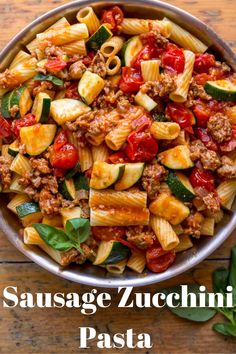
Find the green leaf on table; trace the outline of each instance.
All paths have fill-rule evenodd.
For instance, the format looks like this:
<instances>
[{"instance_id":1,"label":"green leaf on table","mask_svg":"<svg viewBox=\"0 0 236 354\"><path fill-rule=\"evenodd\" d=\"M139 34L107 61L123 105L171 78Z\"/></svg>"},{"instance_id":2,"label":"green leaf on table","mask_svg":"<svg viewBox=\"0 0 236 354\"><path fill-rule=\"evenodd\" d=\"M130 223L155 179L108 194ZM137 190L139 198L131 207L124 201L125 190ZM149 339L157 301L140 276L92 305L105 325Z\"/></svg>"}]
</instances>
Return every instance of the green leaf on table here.
<instances>
[{"instance_id":1,"label":"green leaf on table","mask_svg":"<svg viewBox=\"0 0 236 354\"><path fill-rule=\"evenodd\" d=\"M228 323L217 323L213 325L213 329L219 333L226 336L232 336L236 337L236 325L235 325Z\"/></svg>"},{"instance_id":2,"label":"green leaf on table","mask_svg":"<svg viewBox=\"0 0 236 354\"><path fill-rule=\"evenodd\" d=\"M226 292L226 288L228 284L229 275L229 271L225 268L223 267L221 267L217 269L212 273L212 277L213 289L215 293L224 293Z\"/></svg>"},{"instance_id":3,"label":"green leaf on table","mask_svg":"<svg viewBox=\"0 0 236 354\"><path fill-rule=\"evenodd\" d=\"M34 227L39 234L41 238L45 241L46 244L59 251L67 251L74 247L72 243L64 231L51 226L46 224L33 224L32 226Z\"/></svg>"},{"instance_id":4,"label":"green leaf on table","mask_svg":"<svg viewBox=\"0 0 236 354\"><path fill-rule=\"evenodd\" d=\"M169 310L176 315L182 318L197 322L205 322L214 317L216 313L216 310L208 307L194 307L196 308L190 307L177 307L173 308L168 306ZM171 293L176 293L180 295L180 300L173 300L173 304L176 305L180 302L182 302L181 297L182 292L181 287L182 286L175 286L177 287L172 287L164 290L163 292L166 294ZM188 293L194 293L196 297L196 303L198 306L199 302L199 286L195 285L188 285Z\"/></svg>"},{"instance_id":5,"label":"green leaf on table","mask_svg":"<svg viewBox=\"0 0 236 354\"><path fill-rule=\"evenodd\" d=\"M67 221L65 229L68 236L72 243L73 242L76 246L76 247L80 249L80 244L86 241L88 238L90 234L90 225L88 220L84 218L74 218Z\"/></svg>"},{"instance_id":6,"label":"green leaf on table","mask_svg":"<svg viewBox=\"0 0 236 354\"><path fill-rule=\"evenodd\" d=\"M34 78L34 80L39 81L49 81L53 83L54 85L62 87L64 85L63 80L62 80L55 76L51 75L49 75L37 74Z\"/></svg>"}]
</instances>

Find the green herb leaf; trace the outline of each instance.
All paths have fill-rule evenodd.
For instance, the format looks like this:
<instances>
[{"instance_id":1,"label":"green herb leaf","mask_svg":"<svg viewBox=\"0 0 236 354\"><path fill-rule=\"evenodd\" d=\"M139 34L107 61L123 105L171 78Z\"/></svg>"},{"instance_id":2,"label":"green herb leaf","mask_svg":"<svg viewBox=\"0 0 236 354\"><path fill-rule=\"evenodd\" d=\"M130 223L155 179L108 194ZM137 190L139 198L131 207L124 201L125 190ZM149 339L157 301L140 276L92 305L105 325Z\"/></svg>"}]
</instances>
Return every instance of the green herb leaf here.
<instances>
[{"instance_id":1,"label":"green herb leaf","mask_svg":"<svg viewBox=\"0 0 236 354\"><path fill-rule=\"evenodd\" d=\"M66 222L66 232L71 241L76 245L76 247L80 249L80 244L86 241L88 238L90 234L90 225L88 220L84 218L73 218L75 219L71 219Z\"/></svg>"},{"instance_id":2,"label":"green herb leaf","mask_svg":"<svg viewBox=\"0 0 236 354\"><path fill-rule=\"evenodd\" d=\"M155 121L160 122L167 122L168 120L165 115L164 113L154 112L152 113L152 117Z\"/></svg>"},{"instance_id":3,"label":"green herb leaf","mask_svg":"<svg viewBox=\"0 0 236 354\"><path fill-rule=\"evenodd\" d=\"M183 318L193 321L198 322L205 322L215 316L216 312L216 310L208 307L203 308L199 307L179 307L171 308L173 307L168 307L171 312L180 317ZM194 293L196 296L196 300L197 306L199 303L199 286L195 285L188 285L188 292ZM177 287L172 287L164 290L165 293L176 293L180 295L181 298L181 287L179 286L175 286ZM173 304L176 305L181 301L181 299L179 300L173 300Z\"/></svg>"},{"instance_id":4,"label":"green herb leaf","mask_svg":"<svg viewBox=\"0 0 236 354\"><path fill-rule=\"evenodd\" d=\"M41 81L51 81L54 85L62 87L64 85L63 80L60 79L55 76L51 75L49 75L37 74L34 78L34 80Z\"/></svg>"},{"instance_id":5,"label":"green herb leaf","mask_svg":"<svg viewBox=\"0 0 236 354\"><path fill-rule=\"evenodd\" d=\"M67 251L74 247L72 243L64 231L60 230L57 229L51 226L44 224L34 224L32 225L36 230L40 236L45 242L47 244L53 248L59 251Z\"/></svg>"},{"instance_id":6,"label":"green herb leaf","mask_svg":"<svg viewBox=\"0 0 236 354\"><path fill-rule=\"evenodd\" d=\"M236 337L236 325L224 323L217 323L213 325L213 329L219 333L226 336L231 336Z\"/></svg>"},{"instance_id":7,"label":"green herb leaf","mask_svg":"<svg viewBox=\"0 0 236 354\"><path fill-rule=\"evenodd\" d=\"M226 268L220 267L214 271L212 275L213 289L215 293L224 293L226 292L226 288L228 284L229 272Z\"/></svg>"}]
</instances>

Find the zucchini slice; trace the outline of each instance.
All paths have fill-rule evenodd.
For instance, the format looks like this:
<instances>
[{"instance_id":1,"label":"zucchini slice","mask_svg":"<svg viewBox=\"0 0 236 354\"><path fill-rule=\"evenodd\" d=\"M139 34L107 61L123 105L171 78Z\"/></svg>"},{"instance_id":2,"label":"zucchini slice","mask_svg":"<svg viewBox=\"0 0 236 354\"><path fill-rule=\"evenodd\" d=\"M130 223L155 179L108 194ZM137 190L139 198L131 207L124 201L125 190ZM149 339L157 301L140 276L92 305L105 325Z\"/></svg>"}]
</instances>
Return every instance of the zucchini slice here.
<instances>
[{"instance_id":1,"label":"zucchini slice","mask_svg":"<svg viewBox=\"0 0 236 354\"><path fill-rule=\"evenodd\" d=\"M88 105L90 105L103 89L105 84L105 81L98 75L89 71L85 71L79 82L78 87L78 92L84 102Z\"/></svg>"},{"instance_id":2,"label":"zucchini slice","mask_svg":"<svg viewBox=\"0 0 236 354\"><path fill-rule=\"evenodd\" d=\"M136 55L143 49L143 45L141 40L140 40L139 36L135 36L131 38L126 42L125 42L122 48L121 53L122 60L124 65L130 67L133 60Z\"/></svg>"},{"instance_id":3,"label":"zucchini slice","mask_svg":"<svg viewBox=\"0 0 236 354\"><path fill-rule=\"evenodd\" d=\"M65 179L64 181L59 184L59 191L63 196L65 199L70 200L74 200L75 198L76 192L74 183L73 179Z\"/></svg>"},{"instance_id":4,"label":"zucchini slice","mask_svg":"<svg viewBox=\"0 0 236 354\"><path fill-rule=\"evenodd\" d=\"M105 264L103 265L116 263L126 258L130 255L130 251L128 247L116 241L102 241L99 245L99 246L96 258L93 264L98 265Z\"/></svg>"},{"instance_id":5,"label":"zucchini slice","mask_svg":"<svg viewBox=\"0 0 236 354\"><path fill-rule=\"evenodd\" d=\"M9 108L10 108L9 104L10 102L10 98L12 94L12 91L7 93L2 97L1 108L2 115L5 117L3 118L10 118Z\"/></svg>"},{"instance_id":6,"label":"zucchini slice","mask_svg":"<svg viewBox=\"0 0 236 354\"><path fill-rule=\"evenodd\" d=\"M87 191L89 190L89 186L87 177L82 173L78 173L74 176L74 180L75 190L77 191L82 189L83 190L87 190Z\"/></svg>"},{"instance_id":7,"label":"zucchini slice","mask_svg":"<svg viewBox=\"0 0 236 354\"><path fill-rule=\"evenodd\" d=\"M124 173L121 179L116 183L114 187L116 191L126 190L127 189L131 187L138 182L138 181L141 177L142 176L145 164L143 163L127 163L126 165L125 163L125 168Z\"/></svg>"},{"instance_id":8,"label":"zucchini slice","mask_svg":"<svg viewBox=\"0 0 236 354\"><path fill-rule=\"evenodd\" d=\"M76 166L70 170L66 172L65 177L65 179L69 179L75 176L77 172L78 173L81 169L81 167L80 162L77 162Z\"/></svg>"},{"instance_id":9,"label":"zucchini slice","mask_svg":"<svg viewBox=\"0 0 236 354\"><path fill-rule=\"evenodd\" d=\"M90 38L87 42L86 44L88 49L91 50L95 50L95 51L99 50L103 43L113 36L113 33L108 29L106 25L102 24L98 29Z\"/></svg>"},{"instance_id":10,"label":"zucchini slice","mask_svg":"<svg viewBox=\"0 0 236 354\"><path fill-rule=\"evenodd\" d=\"M57 129L55 124L45 124L43 125L39 123L36 124L32 126L24 127L23 126L20 130L20 136L22 144L25 144L26 151L29 155L33 156L41 154L44 151L49 147L53 141L54 138L56 133L56 129Z\"/></svg>"},{"instance_id":11,"label":"zucchini slice","mask_svg":"<svg viewBox=\"0 0 236 354\"><path fill-rule=\"evenodd\" d=\"M19 142L20 141L16 140L11 144L9 145L8 150L8 154L14 157L19 153Z\"/></svg>"},{"instance_id":12,"label":"zucchini slice","mask_svg":"<svg viewBox=\"0 0 236 354\"><path fill-rule=\"evenodd\" d=\"M187 177L183 174L179 172L175 172L177 173L169 173L169 174L166 181L172 192L176 197L184 202L191 202L195 195L193 188Z\"/></svg>"},{"instance_id":13,"label":"zucchini slice","mask_svg":"<svg viewBox=\"0 0 236 354\"><path fill-rule=\"evenodd\" d=\"M194 164L191 159L190 157L190 153L189 148L185 145L179 145L171 149L167 150L163 152L158 155L158 159L162 164L171 169L175 169L177 170L190 168L194 166Z\"/></svg>"},{"instance_id":14,"label":"zucchini slice","mask_svg":"<svg viewBox=\"0 0 236 354\"><path fill-rule=\"evenodd\" d=\"M34 103L32 109L32 114L34 114L37 122L42 123L46 123L48 119L50 111L51 98L50 97L48 94L41 92L36 95Z\"/></svg>"},{"instance_id":15,"label":"zucchini slice","mask_svg":"<svg viewBox=\"0 0 236 354\"><path fill-rule=\"evenodd\" d=\"M117 182L123 175L125 169L125 165L123 164L109 164L105 162L101 161L96 161L93 166L93 168L90 183L90 187L96 189L103 189L107 188Z\"/></svg>"},{"instance_id":16,"label":"zucchini slice","mask_svg":"<svg viewBox=\"0 0 236 354\"><path fill-rule=\"evenodd\" d=\"M139 105L143 107L148 111L150 112L151 111L157 106L157 104L151 97L146 94L145 94L140 91L136 94L135 98L135 102Z\"/></svg>"},{"instance_id":17,"label":"zucchini slice","mask_svg":"<svg viewBox=\"0 0 236 354\"><path fill-rule=\"evenodd\" d=\"M37 203L31 202L25 202L20 205L16 206L16 212L18 216L21 220L23 224L23 226L27 226L33 224L31 223L36 223L41 221L42 217L42 212L41 214L39 206Z\"/></svg>"},{"instance_id":18,"label":"zucchini slice","mask_svg":"<svg viewBox=\"0 0 236 354\"><path fill-rule=\"evenodd\" d=\"M54 120L60 125L61 125L68 121L73 121L81 115L90 111L92 109L91 108L82 102L78 100L74 99L64 98L65 99L60 99L52 101L51 104L50 108L50 112Z\"/></svg>"},{"instance_id":19,"label":"zucchini slice","mask_svg":"<svg viewBox=\"0 0 236 354\"><path fill-rule=\"evenodd\" d=\"M204 90L215 99L218 100L223 101L227 101L236 102L236 85L230 81L228 80L218 80L216 81L207 81L205 85L204 86Z\"/></svg>"},{"instance_id":20,"label":"zucchini slice","mask_svg":"<svg viewBox=\"0 0 236 354\"><path fill-rule=\"evenodd\" d=\"M30 93L28 89L25 85L23 85L13 91L11 96L10 97L9 105L9 109L13 107L14 106L18 106L19 108L20 116L22 117L29 111L31 107L33 102L31 98Z\"/></svg>"}]
</instances>

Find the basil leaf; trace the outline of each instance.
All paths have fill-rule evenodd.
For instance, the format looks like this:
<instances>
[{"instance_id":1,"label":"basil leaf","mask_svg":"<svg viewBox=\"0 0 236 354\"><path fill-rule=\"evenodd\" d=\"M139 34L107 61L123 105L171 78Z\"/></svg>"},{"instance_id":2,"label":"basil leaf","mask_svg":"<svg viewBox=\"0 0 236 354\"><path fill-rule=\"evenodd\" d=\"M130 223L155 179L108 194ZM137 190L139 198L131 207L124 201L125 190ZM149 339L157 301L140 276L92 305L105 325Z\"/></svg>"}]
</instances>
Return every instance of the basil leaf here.
<instances>
[{"instance_id":1,"label":"basil leaf","mask_svg":"<svg viewBox=\"0 0 236 354\"><path fill-rule=\"evenodd\" d=\"M198 322L203 322L207 321L216 315L216 310L208 307L203 308L199 307L175 307L177 308L168 307L171 312L180 317L183 318L193 321ZM198 306L199 302L199 286L195 285L188 285L188 293L194 293L196 296L196 303ZM163 290L167 294L172 293L176 293L180 295L180 298L182 293L180 285L175 287L173 287ZM180 300L173 300L173 304L176 305L181 301L181 297L180 299Z\"/></svg>"},{"instance_id":2,"label":"basil leaf","mask_svg":"<svg viewBox=\"0 0 236 354\"><path fill-rule=\"evenodd\" d=\"M80 245L82 243L87 240L90 234L90 225L88 220L84 218L73 218L75 219L71 219L66 222L66 232L71 241L75 243L76 245Z\"/></svg>"},{"instance_id":3,"label":"basil leaf","mask_svg":"<svg viewBox=\"0 0 236 354\"><path fill-rule=\"evenodd\" d=\"M49 75L37 74L34 78L34 80L41 81L51 81L54 85L59 86L60 86L60 87L64 85L63 80L60 79L55 76L51 75Z\"/></svg>"},{"instance_id":4,"label":"basil leaf","mask_svg":"<svg viewBox=\"0 0 236 354\"><path fill-rule=\"evenodd\" d=\"M236 292L236 246L234 246L231 251L231 257L230 268L229 281L229 285L231 285L234 289Z\"/></svg>"},{"instance_id":5,"label":"basil leaf","mask_svg":"<svg viewBox=\"0 0 236 354\"><path fill-rule=\"evenodd\" d=\"M162 122L167 122L168 120L165 115L164 113L154 112L153 111L152 118L155 120L153 121Z\"/></svg>"},{"instance_id":6,"label":"basil leaf","mask_svg":"<svg viewBox=\"0 0 236 354\"><path fill-rule=\"evenodd\" d=\"M231 336L236 337L236 325L224 323L217 323L213 325L213 329L219 333L226 336Z\"/></svg>"},{"instance_id":7,"label":"basil leaf","mask_svg":"<svg viewBox=\"0 0 236 354\"><path fill-rule=\"evenodd\" d=\"M227 285L228 285L229 273L229 271L225 268L221 267L217 269L212 273L212 277L213 289L215 293L220 293L218 292L225 294Z\"/></svg>"},{"instance_id":8,"label":"basil leaf","mask_svg":"<svg viewBox=\"0 0 236 354\"><path fill-rule=\"evenodd\" d=\"M60 230L57 229L49 225L43 224L33 224L32 226L34 227L39 234L41 238L45 241L46 244L59 251L67 251L74 247L72 243L64 231Z\"/></svg>"}]
</instances>

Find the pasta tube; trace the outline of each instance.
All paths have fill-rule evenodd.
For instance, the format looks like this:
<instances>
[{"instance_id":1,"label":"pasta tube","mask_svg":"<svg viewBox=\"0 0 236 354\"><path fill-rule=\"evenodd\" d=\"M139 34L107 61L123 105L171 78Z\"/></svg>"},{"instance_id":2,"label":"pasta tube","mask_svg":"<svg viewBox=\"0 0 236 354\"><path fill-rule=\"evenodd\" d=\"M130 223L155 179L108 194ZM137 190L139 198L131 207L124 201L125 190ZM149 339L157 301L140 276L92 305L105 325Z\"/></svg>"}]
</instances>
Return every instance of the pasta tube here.
<instances>
[{"instance_id":1,"label":"pasta tube","mask_svg":"<svg viewBox=\"0 0 236 354\"><path fill-rule=\"evenodd\" d=\"M48 41L55 45L63 45L74 41L88 38L89 35L87 26L83 23L79 24L75 24L68 27L66 27L58 29L52 29L46 32L37 34L37 38L39 42L46 41Z\"/></svg>"},{"instance_id":2,"label":"pasta tube","mask_svg":"<svg viewBox=\"0 0 236 354\"><path fill-rule=\"evenodd\" d=\"M103 143L98 146L93 146L91 147L92 153L93 162L100 161L107 161L109 157L109 151L105 143Z\"/></svg>"},{"instance_id":3,"label":"pasta tube","mask_svg":"<svg viewBox=\"0 0 236 354\"><path fill-rule=\"evenodd\" d=\"M169 251L175 248L176 248L179 243L179 239L178 237L169 223L169 222L162 218L155 216L151 216L150 219L150 224L156 236L162 247L165 251Z\"/></svg>"},{"instance_id":4,"label":"pasta tube","mask_svg":"<svg viewBox=\"0 0 236 354\"><path fill-rule=\"evenodd\" d=\"M10 169L11 171L15 172L20 175L23 176L26 172L30 172L31 170L31 165L28 159L24 156L20 154L18 154L14 159L11 164Z\"/></svg>"},{"instance_id":5,"label":"pasta tube","mask_svg":"<svg viewBox=\"0 0 236 354\"><path fill-rule=\"evenodd\" d=\"M105 58L107 58L114 57L121 49L123 45L124 41L125 40L121 37L117 36L114 36L110 38L110 39L103 43L100 49L100 51Z\"/></svg>"},{"instance_id":6,"label":"pasta tube","mask_svg":"<svg viewBox=\"0 0 236 354\"><path fill-rule=\"evenodd\" d=\"M145 267L146 263L146 258L144 254L142 253L137 252L133 252L129 259L127 263L127 267L128 267L134 271L140 274L142 273Z\"/></svg>"},{"instance_id":7,"label":"pasta tube","mask_svg":"<svg viewBox=\"0 0 236 354\"><path fill-rule=\"evenodd\" d=\"M142 225L148 225L149 221L149 211L147 208L141 209L143 208L116 208L118 209L112 208L107 209L90 209L90 222L91 226L119 226Z\"/></svg>"},{"instance_id":8,"label":"pasta tube","mask_svg":"<svg viewBox=\"0 0 236 354\"><path fill-rule=\"evenodd\" d=\"M81 171L83 172L87 170L91 167L92 167L93 163L92 154L90 148L87 146L81 146L79 145L78 147L79 159L81 167Z\"/></svg>"},{"instance_id":9,"label":"pasta tube","mask_svg":"<svg viewBox=\"0 0 236 354\"><path fill-rule=\"evenodd\" d=\"M32 58L31 57L30 54L27 53L22 50L20 50L15 57L11 63L9 67L10 70L14 68L18 65L23 63L23 62L27 61Z\"/></svg>"},{"instance_id":10,"label":"pasta tube","mask_svg":"<svg viewBox=\"0 0 236 354\"><path fill-rule=\"evenodd\" d=\"M8 204L7 207L9 209L16 214L17 214L16 209L16 207L26 202L30 201L30 198L25 194L16 194L11 200Z\"/></svg>"},{"instance_id":11,"label":"pasta tube","mask_svg":"<svg viewBox=\"0 0 236 354\"><path fill-rule=\"evenodd\" d=\"M160 76L159 68L161 63L160 60L147 60L141 62L141 70L142 76L145 82L150 81L158 81Z\"/></svg>"},{"instance_id":12,"label":"pasta tube","mask_svg":"<svg viewBox=\"0 0 236 354\"><path fill-rule=\"evenodd\" d=\"M120 71L121 65L121 61L119 57L118 56L114 56L107 59L109 60L106 61L107 75L111 76L115 75Z\"/></svg>"},{"instance_id":13,"label":"pasta tube","mask_svg":"<svg viewBox=\"0 0 236 354\"><path fill-rule=\"evenodd\" d=\"M87 52L85 40L78 40L64 45L60 47L66 54L71 55L77 54L84 55L84 56L87 55Z\"/></svg>"},{"instance_id":14,"label":"pasta tube","mask_svg":"<svg viewBox=\"0 0 236 354\"><path fill-rule=\"evenodd\" d=\"M90 34L92 34L97 31L97 30L100 26L100 22L93 9L91 8L93 7L86 7L84 8L83 8L78 12L76 17L78 21L79 22L84 23L87 27Z\"/></svg>"},{"instance_id":15,"label":"pasta tube","mask_svg":"<svg viewBox=\"0 0 236 354\"><path fill-rule=\"evenodd\" d=\"M110 273L117 274L123 274L124 271L127 263L127 260L125 259L115 264L110 264L106 266L107 271Z\"/></svg>"},{"instance_id":16,"label":"pasta tube","mask_svg":"<svg viewBox=\"0 0 236 354\"><path fill-rule=\"evenodd\" d=\"M23 239L24 237L24 243L28 245L44 245L45 243L38 233L35 229L34 227L29 227L31 226L27 227L24 230Z\"/></svg>"},{"instance_id":17,"label":"pasta tube","mask_svg":"<svg viewBox=\"0 0 236 354\"><path fill-rule=\"evenodd\" d=\"M182 235L179 237L179 241L180 241L176 248L174 249L176 253L182 252L187 250L193 247L193 244L189 235Z\"/></svg>"},{"instance_id":18,"label":"pasta tube","mask_svg":"<svg viewBox=\"0 0 236 354\"><path fill-rule=\"evenodd\" d=\"M221 205L227 209L231 209L234 199L236 195L236 179L232 179L221 183L217 188L216 190L218 195L220 199Z\"/></svg>"},{"instance_id":19,"label":"pasta tube","mask_svg":"<svg viewBox=\"0 0 236 354\"><path fill-rule=\"evenodd\" d=\"M212 236L214 235L215 219L210 217L206 217L208 218L204 218L201 224L201 235Z\"/></svg>"},{"instance_id":20,"label":"pasta tube","mask_svg":"<svg viewBox=\"0 0 236 354\"><path fill-rule=\"evenodd\" d=\"M163 139L172 140L178 137L178 136L180 132L180 128L179 124L170 122L153 122L150 129L150 132L153 137L157 139Z\"/></svg>"},{"instance_id":21,"label":"pasta tube","mask_svg":"<svg viewBox=\"0 0 236 354\"><path fill-rule=\"evenodd\" d=\"M132 129L130 125L130 123L131 123L129 119L122 119L117 125L117 126L106 135L105 140L106 143L109 148L116 151L119 150L126 141L127 138Z\"/></svg>"},{"instance_id":22,"label":"pasta tube","mask_svg":"<svg viewBox=\"0 0 236 354\"><path fill-rule=\"evenodd\" d=\"M174 101L175 102L179 102L181 103L186 101L190 84L191 78L192 80L192 75L195 58L195 56L193 52L186 50L184 52L185 60L185 64L183 73L178 74L176 83L177 85L177 89L169 95L170 99Z\"/></svg>"},{"instance_id":23,"label":"pasta tube","mask_svg":"<svg viewBox=\"0 0 236 354\"><path fill-rule=\"evenodd\" d=\"M148 20L142 19L128 18L124 18L120 26L120 28L121 32L130 35L136 35L141 34L147 32L149 32L149 24Z\"/></svg>"}]
</instances>

